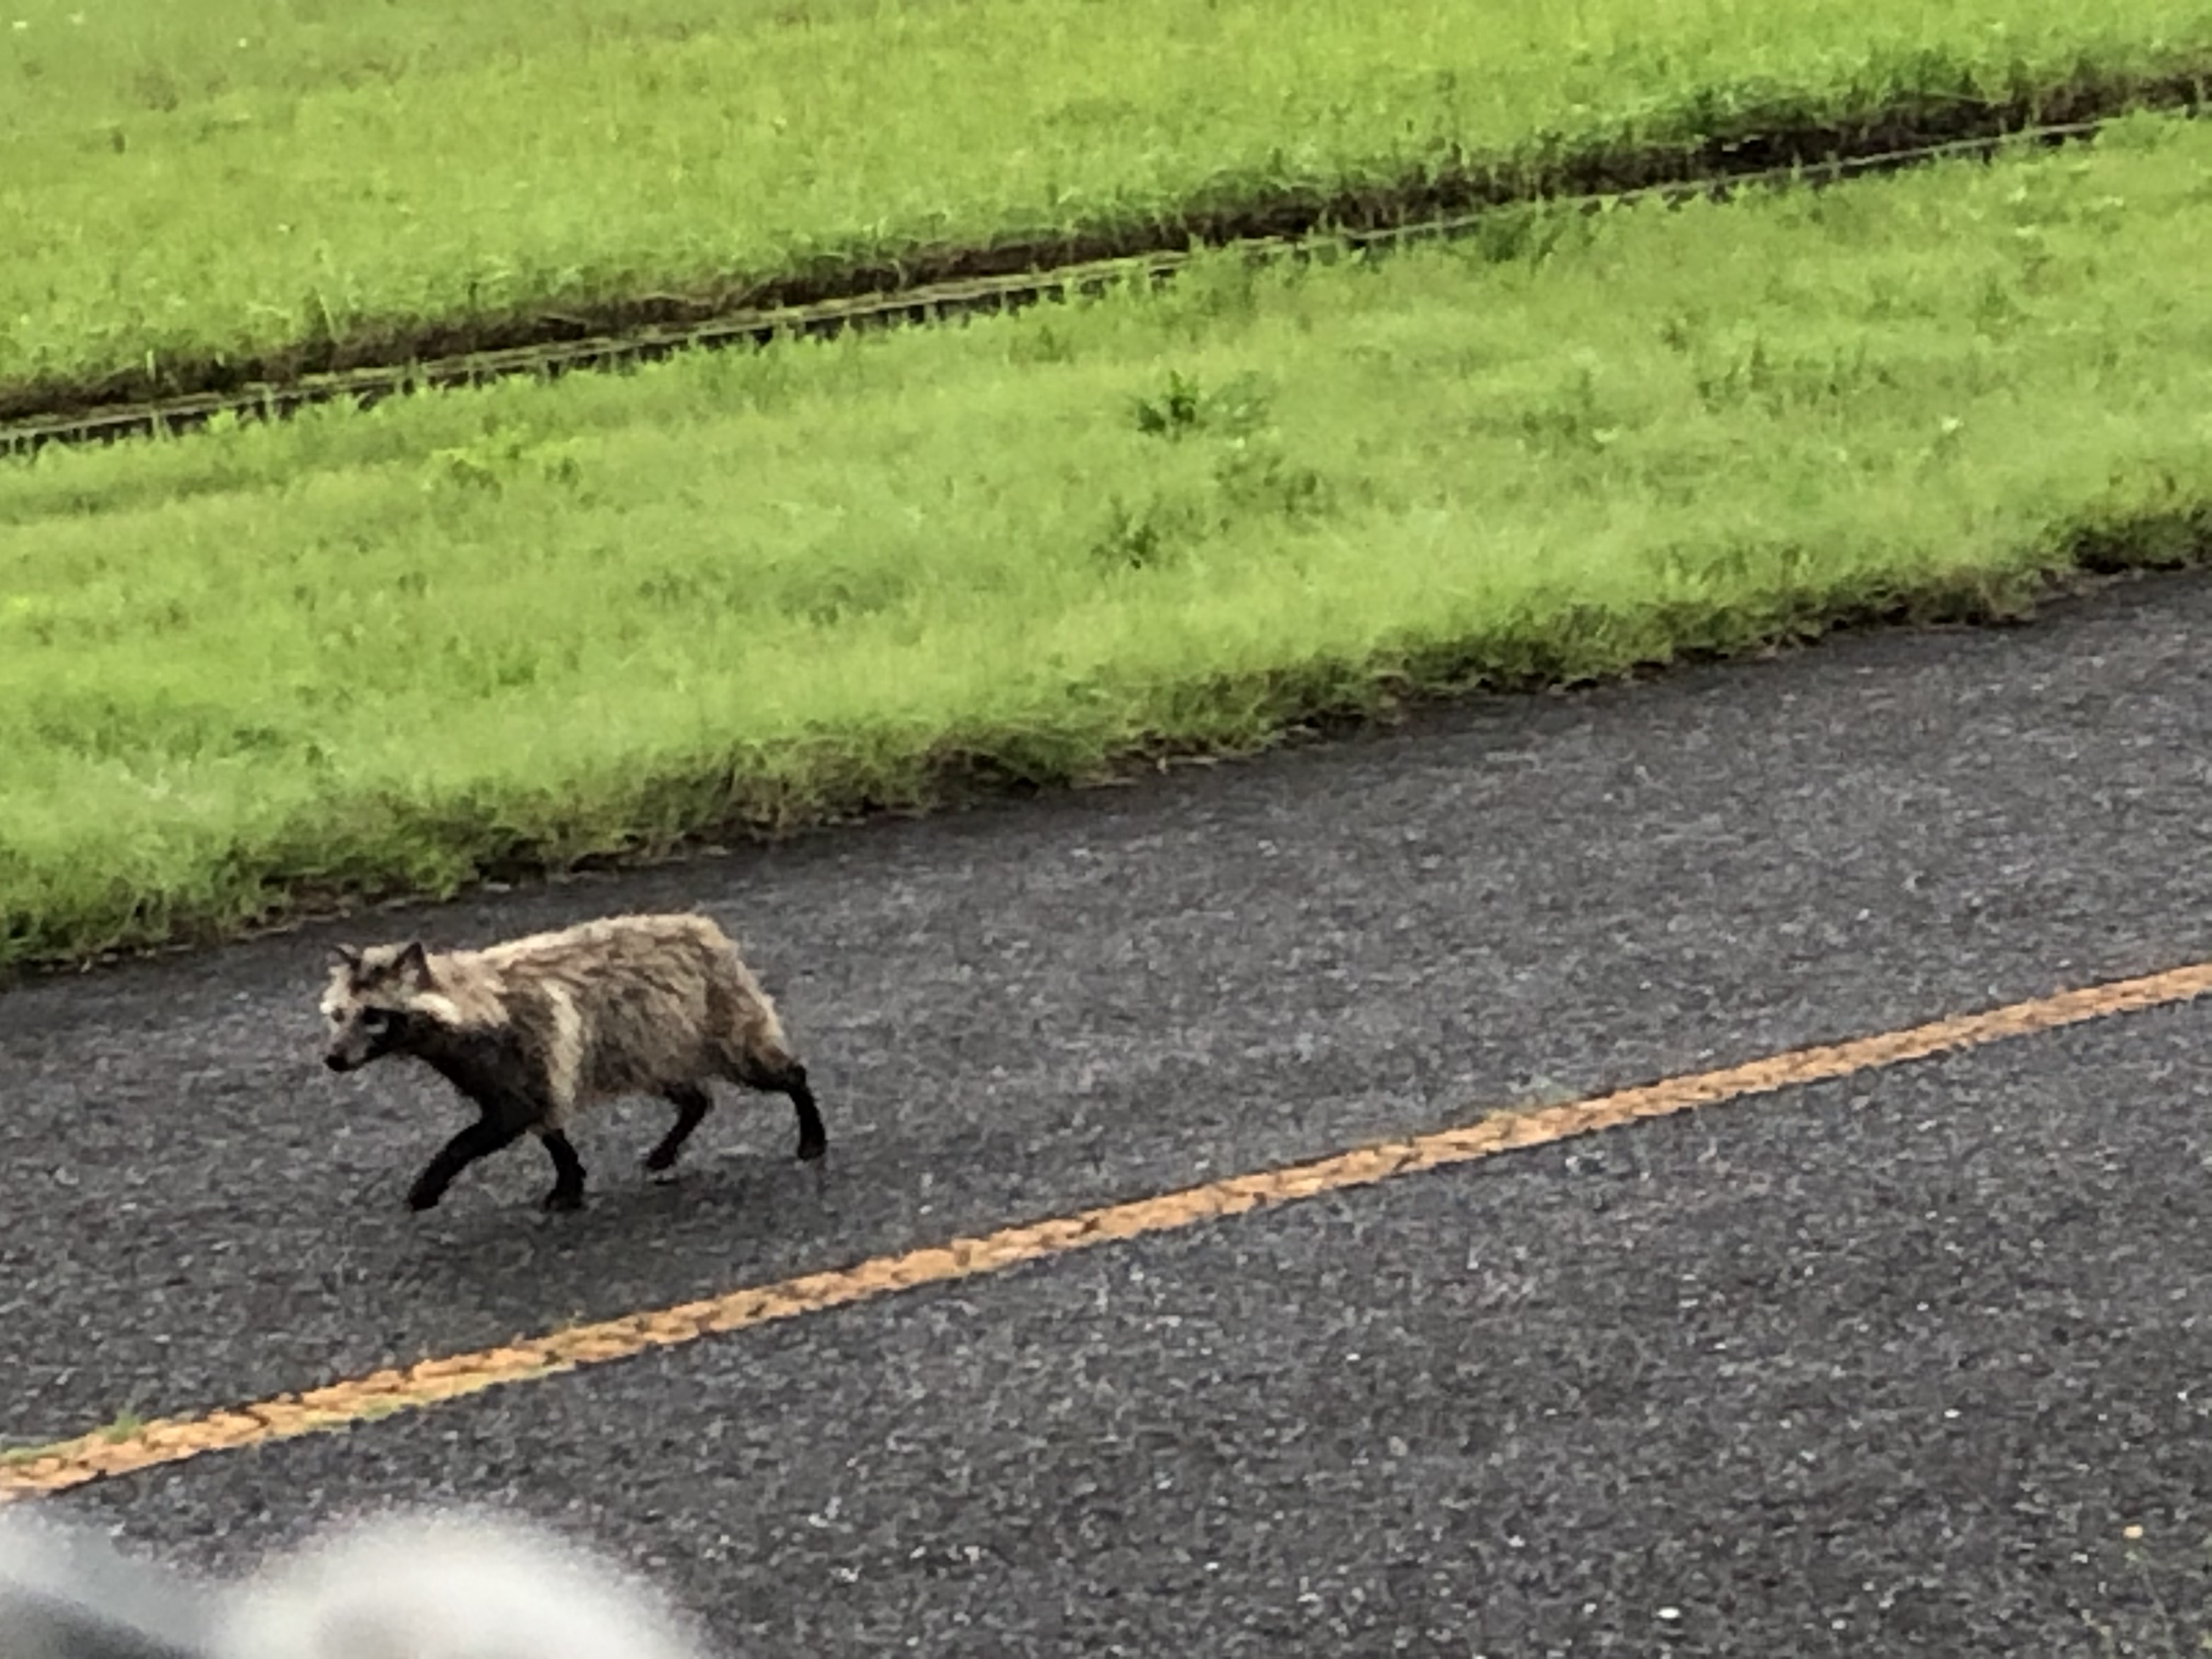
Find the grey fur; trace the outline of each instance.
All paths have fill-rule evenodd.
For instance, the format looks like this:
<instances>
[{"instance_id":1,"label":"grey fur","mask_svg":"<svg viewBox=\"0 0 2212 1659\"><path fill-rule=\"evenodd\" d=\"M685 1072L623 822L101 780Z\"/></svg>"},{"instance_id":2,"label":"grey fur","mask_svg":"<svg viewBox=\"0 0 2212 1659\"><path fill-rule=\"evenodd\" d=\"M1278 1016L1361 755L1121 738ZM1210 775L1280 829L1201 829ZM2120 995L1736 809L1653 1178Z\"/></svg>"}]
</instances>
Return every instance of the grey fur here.
<instances>
[{"instance_id":1,"label":"grey fur","mask_svg":"<svg viewBox=\"0 0 2212 1659\"><path fill-rule=\"evenodd\" d=\"M648 1170L666 1170L712 1105L711 1085L716 1079L789 1097L799 1121L799 1158L821 1158L827 1141L803 1066L793 1052L774 1004L721 928L702 915L612 916L471 951L430 952L417 940L368 947L338 946L321 1009L329 1027L324 1063L345 1073L393 1054L412 1057L434 1068L478 1108L479 1120L453 1137L417 1179L408 1200L418 1211L434 1206L461 1170L528 1133L538 1134L556 1170L546 1208L574 1208L582 1201L585 1170L566 1133L574 1113L598 1102L630 1094L659 1094L678 1109L677 1122L644 1159Z\"/></svg>"}]
</instances>

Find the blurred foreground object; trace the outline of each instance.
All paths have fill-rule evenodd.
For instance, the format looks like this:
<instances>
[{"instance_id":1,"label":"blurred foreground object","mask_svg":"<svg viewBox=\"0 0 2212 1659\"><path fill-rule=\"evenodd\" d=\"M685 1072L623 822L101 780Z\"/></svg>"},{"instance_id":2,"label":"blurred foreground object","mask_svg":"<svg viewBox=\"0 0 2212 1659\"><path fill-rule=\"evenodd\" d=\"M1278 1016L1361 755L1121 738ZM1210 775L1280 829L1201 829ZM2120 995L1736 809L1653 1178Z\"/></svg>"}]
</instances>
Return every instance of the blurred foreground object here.
<instances>
[{"instance_id":1,"label":"blurred foreground object","mask_svg":"<svg viewBox=\"0 0 2212 1659\"><path fill-rule=\"evenodd\" d=\"M103 1535L84 1528L60 1528L23 1513L0 1511L0 1659L199 1659L213 1629L214 1602L205 1593L180 1577L125 1557Z\"/></svg>"},{"instance_id":2,"label":"blurred foreground object","mask_svg":"<svg viewBox=\"0 0 2212 1659\"><path fill-rule=\"evenodd\" d=\"M211 1584L124 1553L97 1532L0 1512L0 1659L708 1659L702 1636L648 1585L611 1562L549 1533L471 1511L398 1510L335 1525L237 1583Z\"/></svg>"}]
</instances>

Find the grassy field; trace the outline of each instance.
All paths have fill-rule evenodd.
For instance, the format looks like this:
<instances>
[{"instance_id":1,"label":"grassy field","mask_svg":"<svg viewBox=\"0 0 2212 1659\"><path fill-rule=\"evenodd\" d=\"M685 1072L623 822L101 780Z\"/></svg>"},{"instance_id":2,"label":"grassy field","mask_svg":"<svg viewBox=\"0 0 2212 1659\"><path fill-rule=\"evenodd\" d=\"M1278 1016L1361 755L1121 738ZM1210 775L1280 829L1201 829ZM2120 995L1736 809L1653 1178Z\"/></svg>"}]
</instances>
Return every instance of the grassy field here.
<instances>
[{"instance_id":1,"label":"grassy field","mask_svg":"<svg viewBox=\"0 0 2212 1659\"><path fill-rule=\"evenodd\" d=\"M1152 745L1241 747L1316 709L1372 707L1394 688L1559 679L1771 640L1899 605L1936 615L2018 605L2054 571L2194 555L2212 516L2212 131L2142 117L2089 152L1953 168L1726 207L1524 216L1484 241L1368 263L1265 272L1217 258L1160 297L1122 295L945 329L694 357L633 374L442 395L165 442L0 465L0 960L46 957L233 926L293 896L342 890L443 890L485 868L668 844L686 832L930 799L951 768L1065 780Z\"/></svg>"},{"instance_id":2,"label":"grassy field","mask_svg":"<svg viewBox=\"0 0 2212 1659\"><path fill-rule=\"evenodd\" d=\"M1778 130L1942 128L1979 99L2075 101L2101 88L2212 67L2212 9L2202 0L1965 0L1937 9L1906 0L1580 0L1568 8L1533 0L634 0L624 8L336 4L336 1L9 0L0 30L0 211L12 228L0 276L0 415L111 395L153 393L540 335L547 329L678 317L788 281L828 284L855 262L957 270L977 249L1122 239L1288 202L1378 196L1495 168L1513 175L1588 156Z\"/></svg>"}]
</instances>

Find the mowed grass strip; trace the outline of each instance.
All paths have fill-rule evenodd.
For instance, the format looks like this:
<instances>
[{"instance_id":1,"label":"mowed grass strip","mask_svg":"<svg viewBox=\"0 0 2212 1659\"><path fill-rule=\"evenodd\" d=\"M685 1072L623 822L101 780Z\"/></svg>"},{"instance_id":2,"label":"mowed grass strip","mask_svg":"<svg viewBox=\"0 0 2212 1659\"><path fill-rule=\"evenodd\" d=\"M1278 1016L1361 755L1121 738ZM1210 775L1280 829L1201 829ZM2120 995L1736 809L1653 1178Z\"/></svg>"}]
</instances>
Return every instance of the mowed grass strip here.
<instances>
[{"instance_id":1,"label":"mowed grass strip","mask_svg":"<svg viewBox=\"0 0 2212 1659\"><path fill-rule=\"evenodd\" d=\"M1803 635L1840 618L2008 611L2069 570L2195 557L2211 504L2212 131L2141 117L2096 147L1717 207L1526 215L1486 241L1331 266L1263 270L1217 257L1164 295L1118 295L946 328L692 356L631 374L426 396L177 440L46 453L0 467L0 951L18 962L216 932L329 892L447 891L476 874L671 845L689 834L794 823L869 805L927 805L966 775L1067 781L1159 748L1242 750L1318 711L1373 709L1408 689L1559 681Z\"/></svg>"},{"instance_id":2,"label":"mowed grass strip","mask_svg":"<svg viewBox=\"0 0 2212 1659\"><path fill-rule=\"evenodd\" d=\"M1763 134L1890 143L1952 133L1991 104L2066 118L2212 69L2212 15L2201 0L1964 0L1936 9L1909 0L1585 0L1568 9L1532 0L755 0L729 7L647 0L626 9L402 3L351 9L323 1L10 0L0 36L0 417L688 318L737 306L1299 222L1324 203L1353 220L1540 185L1627 183Z\"/></svg>"}]
</instances>

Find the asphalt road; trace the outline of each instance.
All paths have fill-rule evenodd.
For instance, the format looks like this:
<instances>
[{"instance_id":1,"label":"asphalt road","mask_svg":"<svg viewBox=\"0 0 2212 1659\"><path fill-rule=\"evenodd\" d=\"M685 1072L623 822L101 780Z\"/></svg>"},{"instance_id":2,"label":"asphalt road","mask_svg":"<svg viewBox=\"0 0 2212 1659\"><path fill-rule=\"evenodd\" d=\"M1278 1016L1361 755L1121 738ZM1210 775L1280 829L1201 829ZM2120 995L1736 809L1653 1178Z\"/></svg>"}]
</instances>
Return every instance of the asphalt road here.
<instances>
[{"instance_id":1,"label":"asphalt road","mask_svg":"<svg viewBox=\"0 0 2212 1659\"><path fill-rule=\"evenodd\" d=\"M654 1187L634 1166L664 1115L642 1103L586 1129L592 1207L550 1219L530 1208L548 1173L530 1148L472 1174L429 1218L400 1206L406 1180L459 1119L434 1083L380 1069L338 1081L313 1064L322 930L0 996L1 1145L14 1201L0 1238L0 1352L12 1438L71 1433L115 1414L210 1407L411 1358L1461 1120L1530 1091L1583 1092L2212 956L2212 872L2204 846L2212 585L2136 584L2030 630L1863 637L1785 660L1427 715L1401 732L1099 792L376 921L465 943L617 908L704 903L748 940L808 1055L833 1143L825 1167L796 1165L781 1101L715 1115L683 1181ZM2212 1257L2206 1011L2183 1009L1778 1097L752 1333L324 1437L132 1476L55 1502L226 1565L327 1509L392 1493L500 1497L578 1522L672 1583L744 1652L2188 1652L2212 1620L2205 1390Z\"/></svg>"},{"instance_id":2,"label":"asphalt road","mask_svg":"<svg viewBox=\"0 0 2212 1659\"><path fill-rule=\"evenodd\" d=\"M513 1504L612 1548L709 1617L732 1653L1378 1653L2190 1654L2212 1629L2212 1231L2200 1121L2212 1011L2057 1037L1386 1187L489 1395L345 1437L303 1439L88 1489L60 1507L181 1546L171 1558L222 1571L365 1496Z\"/></svg>"}]
</instances>

